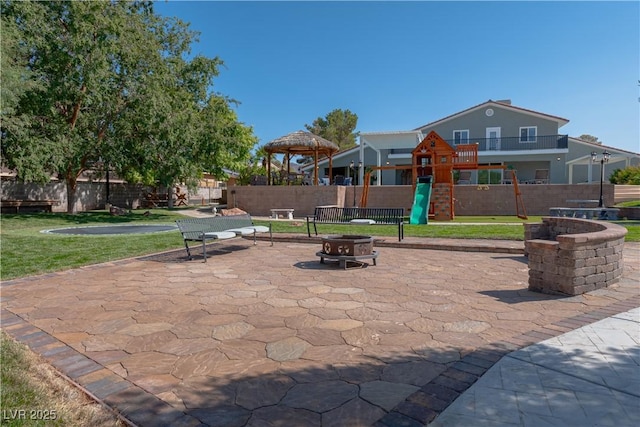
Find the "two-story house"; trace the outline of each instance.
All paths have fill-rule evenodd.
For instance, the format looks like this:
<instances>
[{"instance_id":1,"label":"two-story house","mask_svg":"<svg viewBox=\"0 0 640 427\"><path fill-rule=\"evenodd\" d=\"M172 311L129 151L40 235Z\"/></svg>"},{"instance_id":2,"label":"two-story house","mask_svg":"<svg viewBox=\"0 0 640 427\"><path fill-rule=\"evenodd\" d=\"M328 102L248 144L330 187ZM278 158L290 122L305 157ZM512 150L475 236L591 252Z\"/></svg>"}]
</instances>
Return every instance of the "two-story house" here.
<instances>
[{"instance_id":1,"label":"two-story house","mask_svg":"<svg viewBox=\"0 0 640 427\"><path fill-rule=\"evenodd\" d=\"M429 132L434 131L454 148L459 144L476 144L478 148L478 164L483 166L464 179L467 184L498 184L509 182L511 175L509 170L515 170L520 183L554 183L558 184L596 182L600 180L600 162L592 160L591 152L596 152L599 157L605 149L611 156L605 166L605 180L616 169L640 164L640 154L584 141L562 134L560 129L570 121L561 117L514 106L510 100L489 101L480 104L408 131L382 132L362 132L358 146L333 156L333 174L354 177L356 183L361 183L366 170L373 169L371 184L376 185L394 185L411 184L411 170L392 167L411 166L411 152ZM319 163L319 173L326 176L329 168L327 161ZM303 168L311 173L313 167L309 165Z\"/></svg>"}]
</instances>

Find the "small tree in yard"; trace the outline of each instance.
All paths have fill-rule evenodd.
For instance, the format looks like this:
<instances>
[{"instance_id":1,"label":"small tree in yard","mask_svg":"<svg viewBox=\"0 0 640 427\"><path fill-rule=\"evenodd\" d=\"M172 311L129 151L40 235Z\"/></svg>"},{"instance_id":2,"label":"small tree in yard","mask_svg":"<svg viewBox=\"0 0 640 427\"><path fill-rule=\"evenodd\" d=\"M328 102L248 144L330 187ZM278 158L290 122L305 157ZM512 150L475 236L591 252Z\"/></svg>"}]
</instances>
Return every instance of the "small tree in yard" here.
<instances>
[{"instance_id":1,"label":"small tree in yard","mask_svg":"<svg viewBox=\"0 0 640 427\"><path fill-rule=\"evenodd\" d=\"M16 169L19 180L46 183L53 175L66 182L69 197L67 211L75 214L77 180L81 173L101 161L109 164L109 168L130 181L171 187L178 182L194 183L205 170L214 172L243 163L256 141L251 129L239 123L228 98L209 92L222 60L198 56L186 61L190 44L197 38L184 22L155 15L150 1L114 2L110 1L62 2L6 1L2 3L3 44L2 137L2 161L6 166ZM5 79L7 69L11 78Z\"/></svg>"}]
</instances>

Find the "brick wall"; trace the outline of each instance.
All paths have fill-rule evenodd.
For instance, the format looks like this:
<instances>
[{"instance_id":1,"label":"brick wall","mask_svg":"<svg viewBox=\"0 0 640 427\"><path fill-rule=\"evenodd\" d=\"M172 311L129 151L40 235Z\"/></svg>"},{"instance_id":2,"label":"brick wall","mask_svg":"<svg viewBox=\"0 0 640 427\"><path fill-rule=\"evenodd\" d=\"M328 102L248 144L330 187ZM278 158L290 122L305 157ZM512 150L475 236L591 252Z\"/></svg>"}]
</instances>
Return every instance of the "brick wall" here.
<instances>
[{"instance_id":1,"label":"brick wall","mask_svg":"<svg viewBox=\"0 0 640 427\"><path fill-rule=\"evenodd\" d=\"M271 208L295 208L294 216L299 217L313 214L315 206L329 205L352 206L353 187L337 186L299 186L233 186L227 188L227 205L231 207L235 206L255 216L269 216Z\"/></svg>"},{"instance_id":2,"label":"brick wall","mask_svg":"<svg viewBox=\"0 0 640 427\"><path fill-rule=\"evenodd\" d=\"M324 205L353 206L355 190L355 204L359 206L363 188L359 186L229 186L226 195L226 201L229 206L235 204L255 216L269 216L271 208L294 208L296 218L312 214L315 206ZM516 212L514 188L510 185L477 186L473 185L456 185L453 189L455 215L503 215L514 216ZM546 185L520 185L522 197L526 211L529 215L548 215L550 207L567 207L569 199L599 199L599 184L566 185L560 184ZM60 200L59 205L54 207L54 211L66 212L67 197L65 183L53 182L46 185L25 184L9 179L1 179L2 200ZM367 207L403 207L408 216L414 199L411 185L397 186L370 186ZM140 207L143 196L152 188L139 185L110 183L110 192L112 204L132 210ZM79 184L77 210L82 211L105 208L105 184L101 182ZM199 204L203 198L207 203L213 197L206 187L202 192L190 194L190 202ZM614 199L614 185L604 184L603 191L605 206L612 206Z\"/></svg>"},{"instance_id":3,"label":"brick wall","mask_svg":"<svg viewBox=\"0 0 640 427\"><path fill-rule=\"evenodd\" d=\"M256 216L268 216L271 208L293 208L295 217L302 217L312 214L315 206L322 205L336 205L346 207L353 206L354 186L237 186L229 188L229 193L235 191L237 206ZM456 185L453 189L455 208L455 215L501 215L516 216L516 206L514 188L509 185L476 186L472 185ZM583 200L599 199L599 184L571 185L567 184L535 185L520 185L523 202L528 215L548 215L551 207L571 206L566 200L578 199ZM412 186L370 186L367 207L404 207L408 216L413 202ZM605 205L612 206L614 197L614 185L604 184L603 191ZM356 205L360 205L362 187L358 185L355 189L356 195ZM228 203L233 204L232 196L228 195Z\"/></svg>"},{"instance_id":4,"label":"brick wall","mask_svg":"<svg viewBox=\"0 0 640 427\"><path fill-rule=\"evenodd\" d=\"M529 290L546 293L576 295L612 285L618 281L623 272L623 257L624 237L627 232L626 228L608 222L556 217L544 217L542 223L532 224L525 224L525 252L529 260Z\"/></svg>"},{"instance_id":5,"label":"brick wall","mask_svg":"<svg viewBox=\"0 0 640 427\"><path fill-rule=\"evenodd\" d=\"M455 215L516 215L516 199L513 186L506 185L477 186L473 185L458 185L454 187ZM527 214L532 215L548 215L551 207L570 207L576 205L567 200L599 200L599 183L597 184L555 184L545 185L537 184L519 185L522 201ZM614 185L606 183L603 187L603 198L605 206L612 206L614 202Z\"/></svg>"},{"instance_id":6,"label":"brick wall","mask_svg":"<svg viewBox=\"0 0 640 427\"><path fill-rule=\"evenodd\" d=\"M31 183L24 183L11 179L2 179L0 185L2 200L55 200L59 203L52 207L53 212L67 212L67 190L65 182L53 181L44 185ZM104 182L91 183L87 182L78 182L76 208L79 212L105 208L106 188ZM131 184L111 183L109 187L111 200L113 205L129 209L137 209L146 192L151 191L149 187Z\"/></svg>"}]
</instances>

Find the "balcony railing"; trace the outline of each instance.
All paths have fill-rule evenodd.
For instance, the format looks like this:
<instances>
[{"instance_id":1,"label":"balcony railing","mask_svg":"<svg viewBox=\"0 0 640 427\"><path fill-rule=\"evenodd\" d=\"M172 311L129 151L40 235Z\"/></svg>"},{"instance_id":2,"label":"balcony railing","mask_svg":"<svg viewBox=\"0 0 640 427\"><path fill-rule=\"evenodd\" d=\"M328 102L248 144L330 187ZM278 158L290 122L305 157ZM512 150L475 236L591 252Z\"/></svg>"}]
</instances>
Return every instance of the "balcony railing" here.
<instances>
[{"instance_id":1,"label":"balcony railing","mask_svg":"<svg viewBox=\"0 0 640 427\"><path fill-rule=\"evenodd\" d=\"M522 141L520 137L481 138L470 138L468 142L464 140L463 144L478 144L478 151L525 151L534 150L557 149L568 149L568 135L545 135L536 137L531 141ZM451 146L455 147L456 145L454 140L446 140Z\"/></svg>"}]
</instances>

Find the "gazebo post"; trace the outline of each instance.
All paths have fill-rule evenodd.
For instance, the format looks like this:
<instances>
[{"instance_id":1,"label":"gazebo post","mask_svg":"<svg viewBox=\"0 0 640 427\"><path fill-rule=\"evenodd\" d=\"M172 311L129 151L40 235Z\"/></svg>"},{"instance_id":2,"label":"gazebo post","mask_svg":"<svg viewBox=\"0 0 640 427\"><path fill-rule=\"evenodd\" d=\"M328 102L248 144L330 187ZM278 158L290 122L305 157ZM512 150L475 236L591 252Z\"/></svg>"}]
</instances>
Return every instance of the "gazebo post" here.
<instances>
[{"instance_id":1,"label":"gazebo post","mask_svg":"<svg viewBox=\"0 0 640 427\"><path fill-rule=\"evenodd\" d=\"M287 185L291 185L289 178L290 168L290 151L286 153L286 173Z\"/></svg>"},{"instance_id":2,"label":"gazebo post","mask_svg":"<svg viewBox=\"0 0 640 427\"><path fill-rule=\"evenodd\" d=\"M333 184L332 163L332 156L330 153L329 158L329 178L330 176L329 182L331 186Z\"/></svg>"},{"instance_id":3,"label":"gazebo post","mask_svg":"<svg viewBox=\"0 0 640 427\"><path fill-rule=\"evenodd\" d=\"M270 152L266 154L268 154L267 171L268 185L272 185L271 172L271 154Z\"/></svg>"},{"instance_id":4,"label":"gazebo post","mask_svg":"<svg viewBox=\"0 0 640 427\"><path fill-rule=\"evenodd\" d=\"M315 150L314 157L314 185L317 186L319 185L318 172L319 174L318 167L318 154L317 145Z\"/></svg>"}]
</instances>

